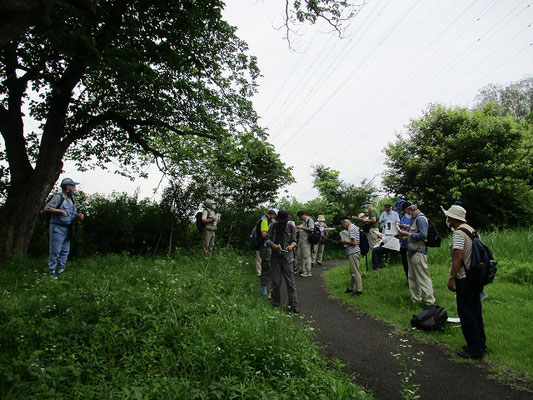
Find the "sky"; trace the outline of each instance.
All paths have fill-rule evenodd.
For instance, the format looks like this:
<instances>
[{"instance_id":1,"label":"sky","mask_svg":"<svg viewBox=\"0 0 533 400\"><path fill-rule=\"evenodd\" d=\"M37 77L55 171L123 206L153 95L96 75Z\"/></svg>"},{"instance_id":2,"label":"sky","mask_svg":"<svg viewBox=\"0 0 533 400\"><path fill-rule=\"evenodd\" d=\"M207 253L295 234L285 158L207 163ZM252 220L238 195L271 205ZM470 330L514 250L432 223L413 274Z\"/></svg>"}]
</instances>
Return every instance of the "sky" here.
<instances>
[{"instance_id":1,"label":"sky","mask_svg":"<svg viewBox=\"0 0 533 400\"><path fill-rule=\"evenodd\" d=\"M253 102L260 119L283 162L292 167L296 183L286 188L288 194L304 202L316 197L318 193L312 186L312 165L321 164L341 172L340 178L349 183L359 184L363 179L372 180L379 185L385 159L384 148L402 132L411 119L420 118L430 104L437 103L449 106L473 107L478 91L489 84L506 84L533 76L533 1L518 0L369 0L351 21L342 38L331 33L323 23L301 27L290 48L279 28L284 12L284 2L280 0L227 0L224 18L237 28L237 35L249 44L249 54L256 56L262 76L258 81L259 87ZM70 176L81 183L80 189L88 193L133 192L137 189L141 197L158 198L165 182L153 193L162 179L156 168L149 168L150 179L138 179L132 182L115 174L98 171L79 173L68 163L62 176Z\"/></svg>"}]
</instances>

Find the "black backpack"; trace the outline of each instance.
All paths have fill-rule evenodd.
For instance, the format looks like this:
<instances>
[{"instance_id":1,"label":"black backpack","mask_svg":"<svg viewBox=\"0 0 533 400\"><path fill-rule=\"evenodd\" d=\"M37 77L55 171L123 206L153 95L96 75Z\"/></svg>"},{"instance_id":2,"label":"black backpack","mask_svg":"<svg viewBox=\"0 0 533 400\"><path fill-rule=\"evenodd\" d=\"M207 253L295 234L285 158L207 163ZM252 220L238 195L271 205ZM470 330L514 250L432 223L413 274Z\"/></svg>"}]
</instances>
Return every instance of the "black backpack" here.
<instances>
[{"instance_id":1,"label":"black backpack","mask_svg":"<svg viewBox=\"0 0 533 400\"><path fill-rule=\"evenodd\" d=\"M308 236L308 240L312 245L319 243L320 240L322 236L322 233L319 226L316 224L315 223L313 230Z\"/></svg>"},{"instance_id":2,"label":"black backpack","mask_svg":"<svg viewBox=\"0 0 533 400\"><path fill-rule=\"evenodd\" d=\"M413 316L410 322L412 327L423 330L443 330L448 317L446 310L444 308L437 305L433 305L431 306L427 306L421 311L417 314Z\"/></svg>"},{"instance_id":3,"label":"black backpack","mask_svg":"<svg viewBox=\"0 0 533 400\"><path fill-rule=\"evenodd\" d=\"M253 250L259 250L263 244L263 240L261 236L261 231L260 226L262 221L262 217L256 224L254 227L251 231L250 236L250 240L251 246Z\"/></svg>"},{"instance_id":4,"label":"black backpack","mask_svg":"<svg viewBox=\"0 0 533 400\"><path fill-rule=\"evenodd\" d=\"M492 255L491 251L481 240L475 230L473 233L464 228L458 228L463 232L472 240L472 256L470 268L466 268L466 276L469 281L476 286L483 286L493 282L497 271L497 263Z\"/></svg>"},{"instance_id":5,"label":"black backpack","mask_svg":"<svg viewBox=\"0 0 533 400\"><path fill-rule=\"evenodd\" d=\"M436 227L432 221L427 217L426 218L428 222L428 229L427 236L425 242L426 246L429 247L440 247L441 245L442 239ZM419 216L420 216L420 213L418 217L417 215L417 220ZM422 214L421 215L425 216L426 215Z\"/></svg>"},{"instance_id":6,"label":"black backpack","mask_svg":"<svg viewBox=\"0 0 533 400\"><path fill-rule=\"evenodd\" d=\"M204 225L202 221L203 218L202 217L203 212L201 211L199 211L195 216L197 230L198 229L201 233L204 229Z\"/></svg>"},{"instance_id":7,"label":"black backpack","mask_svg":"<svg viewBox=\"0 0 533 400\"><path fill-rule=\"evenodd\" d=\"M48 228L50 225L51 220L51 216L52 216L50 212L46 212L46 219L45 226ZM62 194L61 197L59 204L54 208L60 208L64 200L64 196ZM47 205L52 199L55 195L53 195L47 199Z\"/></svg>"},{"instance_id":8,"label":"black backpack","mask_svg":"<svg viewBox=\"0 0 533 400\"><path fill-rule=\"evenodd\" d=\"M359 244L361 256L366 256L368 253L370 249L370 245L369 244L368 239L365 233L360 230L359 233Z\"/></svg>"}]
</instances>

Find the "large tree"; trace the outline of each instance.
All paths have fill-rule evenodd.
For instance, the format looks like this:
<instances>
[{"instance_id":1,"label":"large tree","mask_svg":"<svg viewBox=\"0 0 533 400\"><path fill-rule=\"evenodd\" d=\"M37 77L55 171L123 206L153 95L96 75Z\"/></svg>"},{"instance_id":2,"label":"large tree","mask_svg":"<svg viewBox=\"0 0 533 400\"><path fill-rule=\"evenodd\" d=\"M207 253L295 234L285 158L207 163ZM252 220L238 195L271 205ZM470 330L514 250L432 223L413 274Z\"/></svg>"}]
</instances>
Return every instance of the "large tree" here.
<instances>
[{"instance_id":1,"label":"large tree","mask_svg":"<svg viewBox=\"0 0 533 400\"><path fill-rule=\"evenodd\" d=\"M456 199L461 201L468 211L467 218L478 228L504 227L533 223L531 204L533 200L532 178L533 156L532 126L525 121L517 120L511 116L502 116L498 107L492 103L474 111L463 108L452 108L436 105L430 107L421 118L411 122L405 135L401 135L386 148L386 171L383 178L383 184L391 193L399 195L423 206L424 211L436 218L440 216L440 221L444 220L439 206L449 207Z\"/></svg>"},{"instance_id":2,"label":"large tree","mask_svg":"<svg viewBox=\"0 0 533 400\"><path fill-rule=\"evenodd\" d=\"M34 222L46 197L61 173L64 158L75 160L79 168L102 166L112 160L130 173L138 172L144 163L152 162L154 158L191 165L199 157L209 157L217 151L218 144L239 130L256 131L256 117L249 100L255 89L255 79L258 75L255 59L246 55L247 45L236 37L235 29L220 18L223 4L220 0L146 1L109 0L100 2L94 12L65 1L57 0L51 12L52 25L35 25L21 32L0 48L0 129L4 142L0 155L5 161L1 170L5 199L0 215L0 258L6 258L14 250L25 251L32 233Z\"/></svg>"}]
</instances>

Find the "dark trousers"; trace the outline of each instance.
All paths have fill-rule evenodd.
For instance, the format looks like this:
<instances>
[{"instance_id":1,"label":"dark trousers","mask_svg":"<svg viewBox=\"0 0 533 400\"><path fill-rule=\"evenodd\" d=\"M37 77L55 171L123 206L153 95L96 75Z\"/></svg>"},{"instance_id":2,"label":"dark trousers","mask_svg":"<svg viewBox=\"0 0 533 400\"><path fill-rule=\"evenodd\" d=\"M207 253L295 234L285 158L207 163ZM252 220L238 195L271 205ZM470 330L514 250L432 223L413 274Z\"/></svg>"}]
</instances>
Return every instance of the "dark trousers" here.
<instances>
[{"instance_id":1,"label":"dark trousers","mask_svg":"<svg viewBox=\"0 0 533 400\"><path fill-rule=\"evenodd\" d=\"M482 288L473 286L467 279L456 279L456 295L458 315L461 321L461 328L467 344L467 350L472 353L479 353L486 349L486 341L480 296Z\"/></svg>"},{"instance_id":2,"label":"dark trousers","mask_svg":"<svg viewBox=\"0 0 533 400\"><path fill-rule=\"evenodd\" d=\"M408 279L408 267L407 252L407 248L402 248L404 247L400 248L400 252L402 261L403 268L406 276Z\"/></svg>"},{"instance_id":3,"label":"dark trousers","mask_svg":"<svg viewBox=\"0 0 533 400\"><path fill-rule=\"evenodd\" d=\"M378 247L376 247L372 249L372 265L373 269L376 269L382 267L381 262L381 256L388 253L393 253L396 251L389 249L385 248L382 246Z\"/></svg>"},{"instance_id":4,"label":"dark trousers","mask_svg":"<svg viewBox=\"0 0 533 400\"><path fill-rule=\"evenodd\" d=\"M271 262L271 277L272 283L271 304L276 307L281 305L281 297L280 290L282 274L286 283L288 295L288 304L292 307L297 308L298 302L292 263L288 262L285 257L280 258L272 257Z\"/></svg>"}]
</instances>

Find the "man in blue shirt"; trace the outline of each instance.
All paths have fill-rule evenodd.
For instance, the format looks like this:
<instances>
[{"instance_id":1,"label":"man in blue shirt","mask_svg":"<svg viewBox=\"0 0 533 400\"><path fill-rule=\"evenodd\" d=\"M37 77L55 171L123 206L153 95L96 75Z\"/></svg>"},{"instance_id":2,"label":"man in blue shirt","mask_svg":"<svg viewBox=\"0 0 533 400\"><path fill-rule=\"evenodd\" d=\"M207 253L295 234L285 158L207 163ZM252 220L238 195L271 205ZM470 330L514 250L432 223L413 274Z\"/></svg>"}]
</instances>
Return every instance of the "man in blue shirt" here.
<instances>
[{"instance_id":1,"label":"man in blue shirt","mask_svg":"<svg viewBox=\"0 0 533 400\"><path fill-rule=\"evenodd\" d=\"M76 187L79 183L75 182L70 178L64 178L61 183L62 193L58 193L54 195L44 208L44 212L51 213L49 231L49 249L50 251L48 264L51 278L55 279L64 272L70 248L70 241L74 223L76 219L84 219L83 214L77 213L74 198Z\"/></svg>"},{"instance_id":2,"label":"man in blue shirt","mask_svg":"<svg viewBox=\"0 0 533 400\"><path fill-rule=\"evenodd\" d=\"M402 230L398 233L400 237L407 237L407 241L408 249L407 253L408 265L408 280L412 303L419 303L423 301L422 295L424 298L425 305L433 305L435 302L432 283L428 270L427 253L427 247L425 241L427 237L428 227L428 221L426 216L419 210L414 203L406 208L406 212L411 218L412 222L411 227L409 232Z\"/></svg>"}]
</instances>

